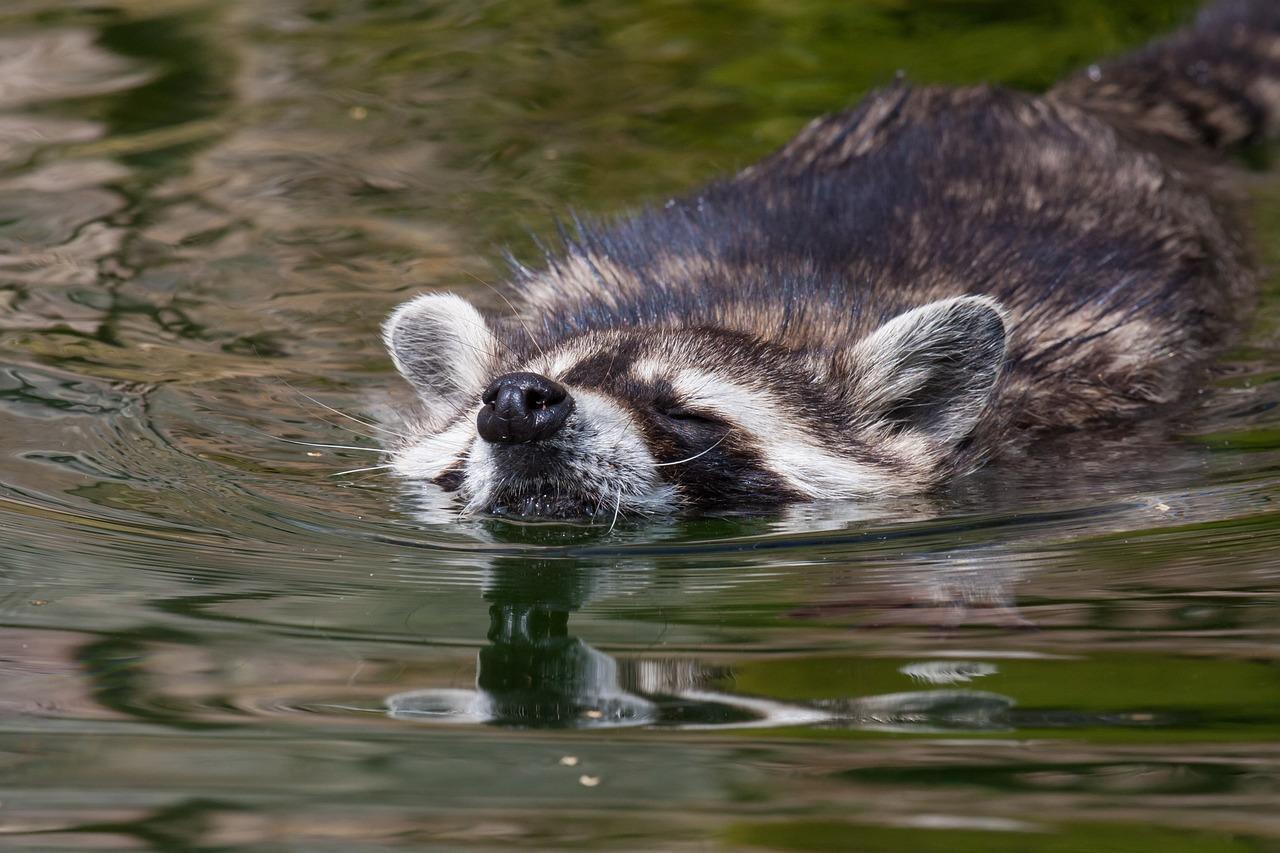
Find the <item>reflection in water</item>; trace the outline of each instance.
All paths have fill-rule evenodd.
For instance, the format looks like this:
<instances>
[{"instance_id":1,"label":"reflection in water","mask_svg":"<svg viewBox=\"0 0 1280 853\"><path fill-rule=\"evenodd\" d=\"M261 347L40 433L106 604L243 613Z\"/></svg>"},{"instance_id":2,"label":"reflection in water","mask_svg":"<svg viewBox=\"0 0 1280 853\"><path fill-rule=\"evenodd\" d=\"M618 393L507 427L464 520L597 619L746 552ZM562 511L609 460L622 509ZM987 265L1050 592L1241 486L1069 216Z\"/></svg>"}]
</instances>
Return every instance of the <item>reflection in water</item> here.
<instances>
[{"instance_id":1,"label":"reflection in water","mask_svg":"<svg viewBox=\"0 0 1280 853\"><path fill-rule=\"evenodd\" d=\"M863 697L831 697L799 704L720 690L734 678L731 667L706 663L694 658L615 658L569 633L570 614L587 603L598 584L600 568L571 561L499 558L494 561L485 595L490 602L487 644L477 654L475 689L433 688L401 692L386 698L386 708L392 718L446 724L483 723L509 727L586 729L652 725L686 728L744 728L817 725L909 732L956 730L980 731L1005 728L1012 700L996 694L969 690L934 690ZM932 662L908 666L913 677L938 683L965 680L996 672L995 666L983 663Z\"/></svg>"},{"instance_id":2,"label":"reflection in water","mask_svg":"<svg viewBox=\"0 0 1280 853\"><path fill-rule=\"evenodd\" d=\"M491 609L490 644L479 651L475 690L421 690L396 694L387 700L389 713L395 718L445 722L478 722L542 728L578 728L617 727L650 723L657 718L656 704L624 689L616 660L567 633L568 612L542 609L536 605L494 605Z\"/></svg>"},{"instance_id":3,"label":"reflection in water","mask_svg":"<svg viewBox=\"0 0 1280 853\"><path fill-rule=\"evenodd\" d=\"M22 849L491 849L523 846L703 850L722 844L887 851L1055 849L1257 853L1280 838L1279 547L1280 301L1271 285L1250 337L1197 408L1162 431L1063 441L1038 469L986 473L933 500L791 507L780 517L629 520L591 530L460 522L450 501L405 490L369 467L404 394L376 338L379 321L411 292L441 287L505 309L475 278L500 279L502 246L536 262L529 234L552 235L551 217L571 207L602 215L666 197L765 153L809 119L906 70L919 80L999 80L1032 86L1170 24L1196 0L778 3L459 0L15 0L0 9L0 719L0 844ZM1263 249L1275 266L1280 195L1262 179L1254 184ZM557 763L569 742L582 763L571 773Z\"/></svg>"}]
</instances>

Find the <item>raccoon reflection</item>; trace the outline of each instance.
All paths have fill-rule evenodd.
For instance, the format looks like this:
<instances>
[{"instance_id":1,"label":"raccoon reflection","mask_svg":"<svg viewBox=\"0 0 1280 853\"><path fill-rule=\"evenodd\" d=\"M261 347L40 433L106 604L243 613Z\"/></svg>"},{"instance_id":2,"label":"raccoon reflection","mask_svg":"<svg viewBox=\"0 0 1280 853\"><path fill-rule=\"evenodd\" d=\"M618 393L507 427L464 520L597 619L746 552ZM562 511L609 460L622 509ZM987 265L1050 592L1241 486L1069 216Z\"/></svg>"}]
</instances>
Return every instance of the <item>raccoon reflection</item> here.
<instances>
[{"instance_id":1,"label":"raccoon reflection","mask_svg":"<svg viewBox=\"0 0 1280 853\"><path fill-rule=\"evenodd\" d=\"M1234 0L1209 7L1195 24L1134 54L1092 67L1040 96L987 87L952 89L898 85L872 94L850 111L817 119L781 150L736 175L669 203L605 224L581 224L543 268L514 270L519 318L487 318L458 296L431 293L401 306L385 324L385 339L396 365L422 398L425 414L393 458L398 472L456 492L464 511L526 517L604 517L692 508L748 509L801 501L926 492L997 457L1016 459L1045 434L1132 422L1186 396L1247 309L1254 282L1242 241L1212 190L1225 151L1274 131L1280 102L1280 5L1268 0Z\"/></svg>"}]
</instances>

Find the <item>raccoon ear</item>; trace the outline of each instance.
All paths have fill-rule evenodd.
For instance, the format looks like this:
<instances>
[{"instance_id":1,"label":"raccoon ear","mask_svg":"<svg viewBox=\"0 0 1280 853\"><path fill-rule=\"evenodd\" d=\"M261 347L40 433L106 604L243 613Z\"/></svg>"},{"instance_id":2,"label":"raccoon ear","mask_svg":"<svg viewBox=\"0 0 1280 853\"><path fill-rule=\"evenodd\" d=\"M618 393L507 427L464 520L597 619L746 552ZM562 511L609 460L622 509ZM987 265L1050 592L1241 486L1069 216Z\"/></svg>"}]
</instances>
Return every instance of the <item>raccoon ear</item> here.
<instances>
[{"instance_id":1,"label":"raccoon ear","mask_svg":"<svg viewBox=\"0 0 1280 853\"><path fill-rule=\"evenodd\" d=\"M490 378L497 360L498 343L481 314L467 301L453 294L426 294L402 305L383 323L383 340L399 372L406 378L429 405L461 405L469 395L478 395Z\"/></svg>"},{"instance_id":2,"label":"raccoon ear","mask_svg":"<svg viewBox=\"0 0 1280 853\"><path fill-rule=\"evenodd\" d=\"M856 400L859 408L890 428L916 430L932 441L951 447L971 433L991 396L1005 358L1006 334L1003 309L994 299L971 296L942 300L905 312L884 324L856 346L851 363L855 373Z\"/></svg>"}]
</instances>

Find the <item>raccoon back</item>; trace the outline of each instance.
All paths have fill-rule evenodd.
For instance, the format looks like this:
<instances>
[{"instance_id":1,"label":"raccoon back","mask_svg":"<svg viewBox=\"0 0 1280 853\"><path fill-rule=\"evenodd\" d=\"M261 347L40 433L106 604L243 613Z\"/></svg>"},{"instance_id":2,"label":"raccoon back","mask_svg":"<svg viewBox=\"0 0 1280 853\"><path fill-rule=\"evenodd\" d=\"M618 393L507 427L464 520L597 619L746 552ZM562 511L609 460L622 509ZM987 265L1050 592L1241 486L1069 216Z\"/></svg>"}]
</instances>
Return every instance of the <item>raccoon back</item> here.
<instances>
[{"instance_id":1,"label":"raccoon back","mask_svg":"<svg viewBox=\"0 0 1280 853\"><path fill-rule=\"evenodd\" d=\"M991 295L1009 312L1009 351L1000 398L1003 424L1026 427L1067 427L1130 416L1183 395L1195 371L1238 324L1254 284L1243 239L1195 163L1208 163L1221 148L1270 131L1280 94L1280 3L1234 0L1208 11L1196 26L1134 55L1083 73L1042 97L987 86L962 89L894 87L871 94L854 109L815 120L784 148L733 178L609 224L581 224L543 271L519 271L526 310L547 340L621 324L635 327L721 326L796 348L828 351L850 346L892 316L934 300L968 294Z\"/></svg>"}]
</instances>

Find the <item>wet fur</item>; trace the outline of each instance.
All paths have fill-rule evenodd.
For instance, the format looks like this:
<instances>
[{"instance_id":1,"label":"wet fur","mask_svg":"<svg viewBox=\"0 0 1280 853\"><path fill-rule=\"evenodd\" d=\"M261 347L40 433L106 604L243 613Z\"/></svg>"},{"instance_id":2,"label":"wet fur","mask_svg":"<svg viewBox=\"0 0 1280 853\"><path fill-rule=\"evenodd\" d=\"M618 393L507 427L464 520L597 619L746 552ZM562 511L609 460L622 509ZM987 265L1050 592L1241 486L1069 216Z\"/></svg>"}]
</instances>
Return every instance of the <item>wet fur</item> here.
<instances>
[{"instance_id":1,"label":"wet fur","mask_svg":"<svg viewBox=\"0 0 1280 853\"><path fill-rule=\"evenodd\" d=\"M1198 370L1237 328L1255 285L1243 240L1210 185L1222 150L1272 133L1280 100L1280 4L1255 0L1217 4L1193 27L1134 55L1085 70L1042 97L988 86L959 89L895 87L873 93L852 110L815 120L782 150L727 180L611 223L578 222L542 269L516 269L520 321L491 323L502 348L490 370L523 367L607 396L629 411L634 428L657 460L703 454L685 465L656 470L683 503L740 506L923 489L977 467L993 455L1018 452L1038 435L1131 421L1183 397L1201 380ZM952 430L945 411L926 423L917 411L893 412L891 356L866 344L879 329L914 308L959 296L979 296L998 308L1000 329L975 329L998 369L992 385L947 403L980 407ZM694 370L738 407L718 420L715 394L700 402L710 421L680 423L661 417L665 396L686 405ZM942 352L923 384L945 382L952 353ZM776 420L777 437L744 424L764 409ZM586 492L603 500L622 482L610 480ZM543 495L552 481L527 482L528 495ZM469 500L485 504L473 483ZM957 312L957 323L983 322Z\"/></svg>"}]
</instances>

